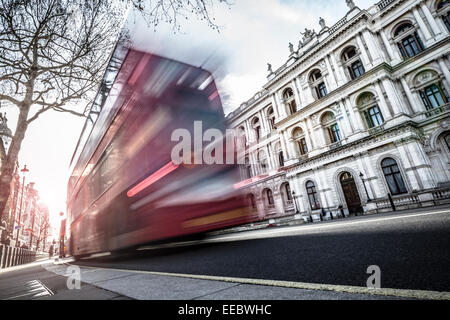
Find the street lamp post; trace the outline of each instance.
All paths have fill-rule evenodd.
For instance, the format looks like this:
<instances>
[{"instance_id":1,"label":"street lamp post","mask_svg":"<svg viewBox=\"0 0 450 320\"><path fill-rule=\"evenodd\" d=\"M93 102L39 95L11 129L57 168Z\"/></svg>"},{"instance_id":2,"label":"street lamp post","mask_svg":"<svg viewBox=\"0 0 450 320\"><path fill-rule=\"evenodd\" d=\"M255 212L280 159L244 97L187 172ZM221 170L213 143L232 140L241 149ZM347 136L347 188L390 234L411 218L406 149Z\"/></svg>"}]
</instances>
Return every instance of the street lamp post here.
<instances>
[{"instance_id":1,"label":"street lamp post","mask_svg":"<svg viewBox=\"0 0 450 320\"><path fill-rule=\"evenodd\" d=\"M25 174L29 172L26 165L24 165L24 167L21 171L23 175L22 189L21 194L21 201L19 211L18 222L16 240L16 247L18 243L20 228L21 230L20 223L21 215L22 211L23 201L24 192L25 180Z\"/></svg>"},{"instance_id":2,"label":"street lamp post","mask_svg":"<svg viewBox=\"0 0 450 320\"><path fill-rule=\"evenodd\" d=\"M365 175L361 172L360 171L360 175L359 175L363 183L363 184L366 194L368 201L368 202L372 200L371 199L368 192L365 181L364 176Z\"/></svg>"}]
</instances>

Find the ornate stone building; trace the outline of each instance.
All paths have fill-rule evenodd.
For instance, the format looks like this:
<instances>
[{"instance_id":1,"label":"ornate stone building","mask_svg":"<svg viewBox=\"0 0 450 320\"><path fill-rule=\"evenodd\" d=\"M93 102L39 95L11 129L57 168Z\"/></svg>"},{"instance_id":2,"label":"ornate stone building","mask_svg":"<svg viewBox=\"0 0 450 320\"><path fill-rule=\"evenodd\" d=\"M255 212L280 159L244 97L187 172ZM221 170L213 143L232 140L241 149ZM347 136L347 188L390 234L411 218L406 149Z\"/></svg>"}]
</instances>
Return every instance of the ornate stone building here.
<instances>
[{"instance_id":1,"label":"ornate stone building","mask_svg":"<svg viewBox=\"0 0 450 320\"><path fill-rule=\"evenodd\" d=\"M246 165L242 167L243 185L247 191L249 200L261 219L292 217L309 221L363 213L374 213L397 209L436 205L450 201L450 140L449 121L450 63L448 55L450 48L450 2L446 0L384 0L365 10L358 8L353 1L347 0L349 13L330 28L320 19L321 31L305 30L297 48L289 44L290 54L285 64L275 70L268 64L268 80L261 91L226 117L246 146Z\"/></svg>"}]
</instances>

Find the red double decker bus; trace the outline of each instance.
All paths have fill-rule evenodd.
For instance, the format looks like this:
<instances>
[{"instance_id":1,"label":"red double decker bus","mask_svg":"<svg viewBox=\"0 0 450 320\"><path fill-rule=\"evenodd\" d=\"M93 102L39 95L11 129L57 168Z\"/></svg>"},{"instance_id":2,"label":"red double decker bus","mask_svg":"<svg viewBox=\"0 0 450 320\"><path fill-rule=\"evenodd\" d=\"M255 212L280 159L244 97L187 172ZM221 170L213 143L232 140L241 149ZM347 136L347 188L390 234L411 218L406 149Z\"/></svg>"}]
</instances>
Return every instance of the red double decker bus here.
<instances>
[{"instance_id":1,"label":"red double decker bus","mask_svg":"<svg viewBox=\"0 0 450 320\"><path fill-rule=\"evenodd\" d=\"M72 160L72 172L68 186L67 222L70 227L69 252L76 258L95 253L120 250L151 242L211 231L246 223L252 220L244 198L234 186L240 180L238 166L233 164L215 165L178 165L171 161L171 153L177 142L172 141L172 133L178 129L185 129L194 135L194 122L200 121L204 130L211 128L218 129L225 133L225 119L221 101L212 74L200 68L152 54L129 49L116 48L81 135Z\"/></svg>"}]
</instances>

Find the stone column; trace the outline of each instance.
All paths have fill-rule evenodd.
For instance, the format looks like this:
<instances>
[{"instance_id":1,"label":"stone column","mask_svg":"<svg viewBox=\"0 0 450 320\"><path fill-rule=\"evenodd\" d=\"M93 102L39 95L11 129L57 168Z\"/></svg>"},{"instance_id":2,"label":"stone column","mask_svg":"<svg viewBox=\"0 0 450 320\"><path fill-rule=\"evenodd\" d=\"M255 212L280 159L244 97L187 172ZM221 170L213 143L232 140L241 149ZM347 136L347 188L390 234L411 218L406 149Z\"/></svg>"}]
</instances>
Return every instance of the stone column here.
<instances>
[{"instance_id":1,"label":"stone column","mask_svg":"<svg viewBox=\"0 0 450 320\"><path fill-rule=\"evenodd\" d=\"M367 44L369 51L374 59L373 64L373 65L377 65L384 61L383 56L383 55L380 50L380 45L376 42L378 42L374 35L370 31L366 29L367 30L364 30L362 34L364 39Z\"/></svg>"},{"instance_id":2,"label":"stone column","mask_svg":"<svg viewBox=\"0 0 450 320\"><path fill-rule=\"evenodd\" d=\"M248 142L254 142L255 140L254 132L250 125L249 120L246 120L245 123L246 128L247 132L247 136Z\"/></svg>"},{"instance_id":3,"label":"stone column","mask_svg":"<svg viewBox=\"0 0 450 320\"><path fill-rule=\"evenodd\" d=\"M423 33L425 37L425 41L428 43L432 40L432 36L430 32L424 22L417 8L418 7L414 7L412 11L413 14L415 19L419 25L419 27Z\"/></svg>"},{"instance_id":4,"label":"stone column","mask_svg":"<svg viewBox=\"0 0 450 320\"><path fill-rule=\"evenodd\" d=\"M403 88L410 103L413 111L414 113L418 113L425 112L426 110L425 105L424 107L423 103L421 99L420 100L417 94L413 94L410 89L405 78L401 77L401 83Z\"/></svg>"},{"instance_id":5,"label":"stone column","mask_svg":"<svg viewBox=\"0 0 450 320\"><path fill-rule=\"evenodd\" d=\"M327 128L321 127L323 126L318 126L317 129L319 131L320 139L321 139L320 143L320 147L326 147L328 145L327 136Z\"/></svg>"},{"instance_id":6,"label":"stone column","mask_svg":"<svg viewBox=\"0 0 450 320\"><path fill-rule=\"evenodd\" d=\"M291 87L292 85L294 93L297 109L297 111L301 109L302 102L299 95L299 91L297 87L295 79L294 78L291 82Z\"/></svg>"},{"instance_id":7,"label":"stone column","mask_svg":"<svg viewBox=\"0 0 450 320\"><path fill-rule=\"evenodd\" d=\"M356 37L357 43L361 53L361 58L362 62L367 70L372 67L372 64L369 57L366 49L362 41L361 35L357 33Z\"/></svg>"},{"instance_id":8,"label":"stone column","mask_svg":"<svg viewBox=\"0 0 450 320\"><path fill-rule=\"evenodd\" d=\"M309 153L312 149L313 151L313 146L309 130L308 129L307 122L305 118L302 122L303 129L304 127L305 129L305 136L307 144L308 151Z\"/></svg>"},{"instance_id":9,"label":"stone column","mask_svg":"<svg viewBox=\"0 0 450 320\"><path fill-rule=\"evenodd\" d=\"M450 73L448 68L445 62L443 57L437 60L441 69L444 74L445 78L443 81L443 84L448 94L449 93L450 95Z\"/></svg>"},{"instance_id":10,"label":"stone column","mask_svg":"<svg viewBox=\"0 0 450 320\"><path fill-rule=\"evenodd\" d=\"M269 130L267 128L268 126L266 122L266 118L263 110L260 110L258 114L258 115L260 119L261 127L262 131L262 137L266 136L267 135Z\"/></svg>"},{"instance_id":11,"label":"stone column","mask_svg":"<svg viewBox=\"0 0 450 320\"><path fill-rule=\"evenodd\" d=\"M281 120L280 112L278 102L277 104L276 94L272 94L271 98L273 107L277 122Z\"/></svg>"},{"instance_id":12,"label":"stone column","mask_svg":"<svg viewBox=\"0 0 450 320\"><path fill-rule=\"evenodd\" d=\"M422 146L420 145L418 141L413 141L405 146L409 151L411 155L411 159L412 163L417 169L419 175L422 181L424 189L429 189L436 188L437 184L436 185L436 180L431 169L431 165L430 161L424 151Z\"/></svg>"},{"instance_id":13,"label":"stone column","mask_svg":"<svg viewBox=\"0 0 450 320\"><path fill-rule=\"evenodd\" d=\"M305 98L303 90L299 80L299 78L295 78L296 87L297 87L299 93L300 99L302 104L301 107L305 107L307 104L306 98Z\"/></svg>"},{"instance_id":14,"label":"stone column","mask_svg":"<svg viewBox=\"0 0 450 320\"><path fill-rule=\"evenodd\" d=\"M404 169L405 171L406 177L402 175L403 178L408 179L409 182L413 190L414 191L418 191L421 189L421 185L418 180L415 174L415 171L412 169L413 165L410 161L409 153L408 152L404 144L398 144L397 147L398 152L399 150L400 156L401 161L402 159ZM389 189L387 189L388 191L389 193Z\"/></svg>"},{"instance_id":15,"label":"stone column","mask_svg":"<svg viewBox=\"0 0 450 320\"><path fill-rule=\"evenodd\" d=\"M402 113L406 113L403 107L402 102L394 85L392 80L388 78L383 78L382 83L386 91L387 96L389 100L391 103L394 113L394 115L397 115Z\"/></svg>"},{"instance_id":16,"label":"stone column","mask_svg":"<svg viewBox=\"0 0 450 320\"><path fill-rule=\"evenodd\" d=\"M286 118L287 116L286 105L285 105L283 100L280 96L280 93L278 92L274 94L277 101L278 107L279 105L280 116L280 120L282 120Z\"/></svg>"},{"instance_id":17,"label":"stone column","mask_svg":"<svg viewBox=\"0 0 450 320\"><path fill-rule=\"evenodd\" d=\"M392 115L388 107L387 103L380 85L379 81L376 81L375 84L375 88L378 96L379 102L379 106L382 113L385 121L390 121L388 120L392 119Z\"/></svg>"},{"instance_id":18,"label":"stone column","mask_svg":"<svg viewBox=\"0 0 450 320\"><path fill-rule=\"evenodd\" d=\"M293 200L296 201L296 205L300 213L303 213L307 211L307 210L305 207L305 205L303 197L304 193L300 180L296 176L293 180L293 184L292 185L294 188L296 195L297 199Z\"/></svg>"},{"instance_id":19,"label":"stone column","mask_svg":"<svg viewBox=\"0 0 450 320\"><path fill-rule=\"evenodd\" d=\"M390 42L387 37L384 30L381 30L380 33L382 39L388 53L393 63L394 64L398 63L402 61L402 58L399 53L398 50L394 50L391 43Z\"/></svg>"},{"instance_id":20,"label":"stone column","mask_svg":"<svg viewBox=\"0 0 450 320\"><path fill-rule=\"evenodd\" d=\"M272 171L277 169L277 165L276 164L275 159L273 159L273 154L271 153L271 149L268 143L266 146L267 158L270 170L268 171Z\"/></svg>"},{"instance_id":21,"label":"stone column","mask_svg":"<svg viewBox=\"0 0 450 320\"><path fill-rule=\"evenodd\" d=\"M334 72L333 71L330 62L328 54L325 58L326 66L329 73L330 82L329 80L330 86L330 91L332 91L336 89L337 88L337 84Z\"/></svg>"},{"instance_id":22,"label":"stone column","mask_svg":"<svg viewBox=\"0 0 450 320\"><path fill-rule=\"evenodd\" d=\"M338 85L339 87L347 82L345 74L343 69L341 65L338 65L336 58L333 52L330 55L331 61L334 67L336 73Z\"/></svg>"},{"instance_id":23,"label":"stone column","mask_svg":"<svg viewBox=\"0 0 450 320\"><path fill-rule=\"evenodd\" d=\"M285 130L282 134L282 138L284 141L287 153L286 152L287 159L291 159L295 157L295 153L292 152L292 148L290 144L289 143L289 138L287 137L287 133Z\"/></svg>"},{"instance_id":24,"label":"stone column","mask_svg":"<svg viewBox=\"0 0 450 320\"><path fill-rule=\"evenodd\" d=\"M442 33L434 18L425 2L422 2L421 5L422 10L424 13L426 18L430 25L433 32L436 36Z\"/></svg>"},{"instance_id":25,"label":"stone column","mask_svg":"<svg viewBox=\"0 0 450 320\"><path fill-rule=\"evenodd\" d=\"M322 177L321 171L325 169L323 167L320 169L313 170L314 177L316 181L319 185L316 185L316 188L319 193L321 201L321 207L324 208L329 208L331 199L328 199L326 190L325 192L324 190L330 185L322 180L323 175Z\"/></svg>"},{"instance_id":26,"label":"stone column","mask_svg":"<svg viewBox=\"0 0 450 320\"><path fill-rule=\"evenodd\" d=\"M376 166L374 162L373 165L370 160L370 157L368 152L366 152L362 157L363 164L365 169L365 175L364 179L366 180L367 186L372 197L371 199L383 197L385 195L382 195L379 185L377 182L379 178L379 173L375 171Z\"/></svg>"},{"instance_id":27,"label":"stone column","mask_svg":"<svg viewBox=\"0 0 450 320\"><path fill-rule=\"evenodd\" d=\"M288 160L289 158L289 154L288 149L286 145L283 132L279 132L279 134L280 142L284 157L285 157L285 160Z\"/></svg>"},{"instance_id":28,"label":"stone column","mask_svg":"<svg viewBox=\"0 0 450 320\"><path fill-rule=\"evenodd\" d=\"M342 124L343 122L343 127L345 134L346 138L347 137L353 134L353 129L349 120L348 117L345 107L342 101L341 102L341 110L343 118Z\"/></svg>"},{"instance_id":29,"label":"stone column","mask_svg":"<svg viewBox=\"0 0 450 320\"><path fill-rule=\"evenodd\" d=\"M315 100L315 99L312 93L312 89L309 85L308 83L307 88L305 91L306 93L306 105L308 105L314 102Z\"/></svg>"},{"instance_id":30,"label":"stone column","mask_svg":"<svg viewBox=\"0 0 450 320\"><path fill-rule=\"evenodd\" d=\"M299 158L300 155L295 145L296 143L296 142L291 136L288 140L288 142L291 154L292 154L292 158Z\"/></svg>"},{"instance_id":31,"label":"stone column","mask_svg":"<svg viewBox=\"0 0 450 320\"><path fill-rule=\"evenodd\" d=\"M311 147L310 151L318 147L317 137L315 136L314 131L312 127L311 118L309 117L305 119L307 131L308 131L308 136L310 137Z\"/></svg>"},{"instance_id":32,"label":"stone column","mask_svg":"<svg viewBox=\"0 0 450 320\"><path fill-rule=\"evenodd\" d=\"M366 128L364 124L363 120L359 111L357 107L355 107L351 106L350 100L351 99L347 97L343 102L348 108L349 112L350 112L350 116L356 128L354 129L361 131L366 131Z\"/></svg>"}]
</instances>

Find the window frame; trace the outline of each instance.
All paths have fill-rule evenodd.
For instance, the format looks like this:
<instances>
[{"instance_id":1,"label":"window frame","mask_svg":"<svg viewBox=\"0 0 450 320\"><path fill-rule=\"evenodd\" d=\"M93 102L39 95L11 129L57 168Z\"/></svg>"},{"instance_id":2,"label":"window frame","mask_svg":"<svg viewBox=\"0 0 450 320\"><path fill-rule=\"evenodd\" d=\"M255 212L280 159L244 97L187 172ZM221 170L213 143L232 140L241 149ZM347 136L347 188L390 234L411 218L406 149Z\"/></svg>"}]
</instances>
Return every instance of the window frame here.
<instances>
[{"instance_id":1,"label":"window frame","mask_svg":"<svg viewBox=\"0 0 450 320\"><path fill-rule=\"evenodd\" d=\"M441 81L433 83L432 83L424 87L419 90L419 94L425 107L427 110L431 110L439 108L450 102L450 98L449 98L448 94L443 86ZM432 100L430 100L431 95L434 98L437 103L439 99L436 99L436 94L439 94L440 98L441 98L443 103L438 105L434 106ZM438 90L433 92L432 91L432 95L428 94L427 90L432 88L436 88Z\"/></svg>"},{"instance_id":2,"label":"window frame","mask_svg":"<svg viewBox=\"0 0 450 320\"><path fill-rule=\"evenodd\" d=\"M395 28L394 35L393 37L404 60L409 59L423 52L426 48L423 42L418 33L418 27L414 26L414 24L410 22L404 22ZM409 48L412 52L412 54L408 49ZM413 43L416 47L414 49Z\"/></svg>"},{"instance_id":3,"label":"window frame","mask_svg":"<svg viewBox=\"0 0 450 320\"><path fill-rule=\"evenodd\" d=\"M393 159L395 158L388 157L381 160L381 169L386 183L389 191L392 196L396 196L406 194L408 193L408 189L404 178L397 160ZM390 182L391 181L393 182L397 191L393 190L392 185ZM390 164L384 164L390 160L394 162ZM388 179L388 177L392 177L392 180ZM387 172L387 170L388 169L391 171ZM399 182L399 181L401 181L401 186Z\"/></svg>"},{"instance_id":4,"label":"window frame","mask_svg":"<svg viewBox=\"0 0 450 320\"><path fill-rule=\"evenodd\" d=\"M312 181L307 181L305 185L306 190L309 204L312 210L320 210L321 208L320 198L319 198L316 186L314 182Z\"/></svg>"}]
</instances>

